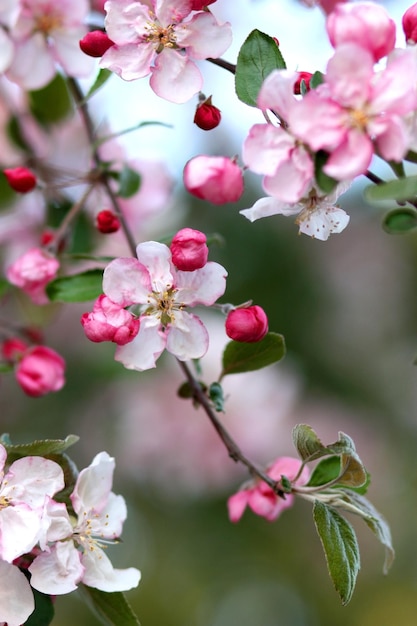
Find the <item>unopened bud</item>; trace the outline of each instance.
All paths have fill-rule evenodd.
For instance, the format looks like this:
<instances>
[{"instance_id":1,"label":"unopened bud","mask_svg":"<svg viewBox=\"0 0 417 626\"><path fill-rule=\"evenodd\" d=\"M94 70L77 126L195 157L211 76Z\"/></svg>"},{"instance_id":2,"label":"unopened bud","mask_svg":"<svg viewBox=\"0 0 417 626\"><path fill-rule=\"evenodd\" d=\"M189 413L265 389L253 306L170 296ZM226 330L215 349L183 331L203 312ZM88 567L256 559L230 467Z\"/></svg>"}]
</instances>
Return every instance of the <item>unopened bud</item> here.
<instances>
[{"instance_id":1,"label":"unopened bud","mask_svg":"<svg viewBox=\"0 0 417 626\"><path fill-rule=\"evenodd\" d=\"M194 123L200 128L207 131L216 128L220 124L221 118L221 111L217 107L212 104L212 99L211 95L197 106L194 118Z\"/></svg>"},{"instance_id":2,"label":"unopened bud","mask_svg":"<svg viewBox=\"0 0 417 626\"><path fill-rule=\"evenodd\" d=\"M417 3L407 9L403 16L402 21L403 30L408 44L415 44L417 41Z\"/></svg>"},{"instance_id":3,"label":"unopened bud","mask_svg":"<svg viewBox=\"0 0 417 626\"><path fill-rule=\"evenodd\" d=\"M202 199L212 202L213 204L220 205L229 202L235 202L239 200L243 193L244 189L243 174L241 169L234 160L227 157L200 155L189 160L185 166L183 176L184 184L187 191L196 197Z\"/></svg>"},{"instance_id":4,"label":"unopened bud","mask_svg":"<svg viewBox=\"0 0 417 626\"><path fill-rule=\"evenodd\" d=\"M209 249L206 244L206 237L204 233L190 228L185 228L177 232L173 238L170 248L172 256L172 262L180 271L193 271L201 268L205 266L207 262Z\"/></svg>"},{"instance_id":5,"label":"unopened bud","mask_svg":"<svg viewBox=\"0 0 417 626\"><path fill-rule=\"evenodd\" d=\"M309 72L301 71L302 72L298 72L298 77L294 85L294 94L299 95L302 93L301 89L301 85L303 81L304 82L306 91L310 90L310 81L313 75L313 74Z\"/></svg>"},{"instance_id":6,"label":"unopened bud","mask_svg":"<svg viewBox=\"0 0 417 626\"><path fill-rule=\"evenodd\" d=\"M86 54L92 57L101 57L110 47L114 45L114 42L110 39L106 33L100 30L95 30L88 33L79 41L79 45L82 51Z\"/></svg>"},{"instance_id":7,"label":"unopened bud","mask_svg":"<svg viewBox=\"0 0 417 626\"><path fill-rule=\"evenodd\" d=\"M2 170L8 182L10 187L17 192L22 193L26 193L34 189L36 185L37 181L35 174L28 169L24 167L17 167L15 168Z\"/></svg>"},{"instance_id":8,"label":"unopened bud","mask_svg":"<svg viewBox=\"0 0 417 626\"><path fill-rule=\"evenodd\" d=\"M4 341L2 345L2 355L5 360L10 363L14 363L19 360L26 351L28 349L28 345L23 340L16 338L12 338Z\"/></svg>"},{"instance_id":9,"label":"unopened bud","mask_svg":"<svg viewBox=\"0 0 417 626\"><path fill-rule=\"evenodd\" d=\"M238 308L231 311L227 317L225 327L227 336L236 341L250 343L259 341L264 338L268 331L268 319L264 310L256 305L245 308Z\"/></svg>"},{"instance_id":10,"label":"unopened bud","mask_svg":"<svg viewBox=\"0 0 417 626\"><path fill-rule=\"evenodd\" d=\"M118 231L120 227L120 223L119 219L112 211L108 210L101 210L96 217L96 224L97 228L101 233L106 234L110 234Z\"/></svg>"},{"instance_id":11,"label":"unopened bud","mask_svg":"<svg viewBox=\"0 0 417 626\"><path fill-rule=\"evenodd\" d=\"M191 10L196 11L204 10L207 6L215 2L217 0L191 0Z\"/></svg>"}]
</instances>

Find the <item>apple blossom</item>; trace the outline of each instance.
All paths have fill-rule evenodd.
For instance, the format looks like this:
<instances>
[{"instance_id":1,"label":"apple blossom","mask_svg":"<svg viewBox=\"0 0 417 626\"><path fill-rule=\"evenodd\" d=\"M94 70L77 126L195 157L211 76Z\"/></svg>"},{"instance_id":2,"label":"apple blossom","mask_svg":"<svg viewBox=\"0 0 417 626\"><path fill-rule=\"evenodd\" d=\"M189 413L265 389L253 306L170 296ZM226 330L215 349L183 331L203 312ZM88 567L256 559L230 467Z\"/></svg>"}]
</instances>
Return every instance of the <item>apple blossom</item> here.
<instances>
[{"instance_id":1,"label":"apple blossom","mask_svg":"<svg viewBox=\"0 0 417 626\"><path fill-rule=\"evenodd\" d=\"M221 113L219 109L212 104L212 97L210 96L209 98L205 99L197 105L194 117L194 123L200 128L207 131L216 128L220 124L221 118Z\"/></svg>"},{"instance_id":2,"label":"apple blossom","mask_svg":"<svg viewBox=\"0 0 417 626\"><path fill-rule=\"evenodd\" d=\"M27 168L23 167L17 167L15 168L2 170L8 182L10 187L17 192L22 193L26 193L33 190L36 186L37 180L35 174Z\"/></svg>"},{"instance_id":3,"label":"apple blossom","mask_svg":"<svg viewBox=\"0 0 417 626\"><path fill-rule=\"evenodd\" d=\"M351 3L338 3L328 17L326 22L326 26L330 41L334 47L347 43L354 43L369 51L372 55L375 62L388 55L395 48L396 32L396 25L383 7L373 2L365 2Z\"/></svg>"},{"instance_id":4,"label":"apple blossom","mask_svg":"<svg viewBox=\"0 0 417 626\"><path fill-rule=\"evenodd\" d=\"M177 232L174 236L171 243L170 248L172 256L172 262L178 270L185 271L193 271L203 267L207 264L209 250L206 243L207 239L205 234L200 231L189 228L184 228Z\"/></svg>"},{"instance_id":5,"label":"apple blossom","mask_svg":"<svg viewBox=\"0 0 417 626\"><path fill-rule=\"evenodd\" d=\"M150 241L137 245L137 258L117 258L105 268L103 279L103 292L112 300L122 306L140 305L140 330L132 342L117 348L115 358L127 368L141 371L154 367L157 359L165 348L180 360L185 360L201 358L207 350L209 341L207 331L200 318L183 310L188 306L210 306L224 293L227 273L222 266L214 262L209 262L203 267L194 271L179 271L173 265L170 249L161 243Z\"/></svg>"},{"instance_id":6,"label":"apple blossom","mask_svg":"<svg viewBox=\"0 0 417 626\"><path fill-rule=\"evenodd\" d=\"M58 464L51 460L36 456L24 457L13 462L5 475L4 471L7 455L6 449L0 443L0 559L10 562L25 553L30 551L37 543L42 527L45 500L64 488L64 478L62 469Z\"/></svg>"},{"instance_id":7,"label":"apple blossom","mask_svg":"<svg viewBox=\"0 0 417 626\"><path fill-rule=\"evenodd\" d=\"M44 593L60 595L74 591L80 581L84 584L107 592L124 591L137 586L140 579L140 573L136 568L114 569L104 550L106 544L116 541L120 536L127 513L124 498L111 492L115 461L105 451L95 456L90 465L79 473L71 498L73 509L77 518L72 527L66 508L57 513L56 520L61 516L62 536L55 536L55 541L48 551L44 551L35 558L29 569L31 576L31 586Z\"/></svg>"},{"instance_id":8,"label":"apple blossom","mask_svg":"<svg viewBox=\"0 0 417 626\"><path fill-rule=\"evenodd\" d=\"M407 44L414 45L417 41L417 3L415 3L406 10L402 18L402 25L406 40Z\"/></svg>"},{"instance_id":9,"label":"apple blossom","mask_svg":"<svg viewBox=\"0 0 417 626\"><path fill-rule=\"evenodd\" d=\"M411 50L396 50L389 58L385 69L374 73L374 58L369 51L353 43L346 43L338 46L328 65L324 83L317 88L306 93L298 107L291 112L291 128L298 138L308 144L313 151L324 150L331 154L322 171L338 180L348 180L366 172L375 150L386 160L400 161L407 151L410 139L408 135L404 118L409 113L413 112L417 104L416 84L408 78L416 73L416 59Z\"/></svg>"},{"instance_id":10,"label":"apple blossom","mask_svg":"<svg viewBox=\"0 0 417 626\"><path fill-rule=\"evenodd\" d=\"M193 0L183 0L179 3L172 0L152 0L145 2L131 2L131 0L108 0L105 5L106 14L105 23L107 34L115 44L105 52L100 62L100 66L115 72L125 80L132 80L141 78L151 74L150 86L157 95L172 102L184 103L201 90L203 79L200 71L192 59L199 60L222 55L231 43L232 37L230 23L220 24L210 12L202 11L194 12Z\"/></svg>"},{"instance_id":11,"label":"apple blossom","mask_svg":"<svg viewBox=\"0 0 417 626\"><path fill-rule=\"evenodd\" d=\"M34 597L29 583L26 577L17 566L0 559L0 623L9 626L20 626L26 622L28 618L33 612L35 608Z\"/></svg>"},{"instance_id":12,"label":"apple blossom","mask_svg":"<svg viewBox=\"0 0 417 626\"><path fill-rule=\"evenodd\" d=\"M243 193L244 187L242 170L233 159L226 157L200 155L189 160L185 165L183 175L184 185L188 192L198 198L206 200L214 204L219 205L229 202L234 202L238 201Z\"/></svg>"},{"instance_id":13,"label":"apple blossom","mask_svg":"<svg viewBox=\"0 0 417 626\"><path fill-rule=\"evenodd\" d=\"M95 302L92 313L84 313L81 318L81 323L84 329L86 336L93 342L111 341L119 345L123 345L131 341L139 333L140 321L118 304L111 301L111 300L103 294Z\"/></svg>"},{"instance_id":14,"label":"apple blossom","mask_svg":"<svg viewBox=\"0 0 417 626\"><path fill-rule=\"evenodd\" d=\"M237 308L230 311L227 317L225 325L226 333L230 338L236 341L252 343L259 341L264 338L268 330L268 319L264 310L259 305L253 305L248 307Z\"/></svg>"},{"instance_id":15,"label":"apple blossom","mask_svg":"<svg viewBox=\"0 0 417 626\"><path fill-rule=\"evenodd\" d=\"M57 3L50 0L21 0L15 22L10 31L10 35L15 45L15 51L13 60L7 71L7 77L25 89L38 89L49 83L56 74L58 64L62 66L67 74L71 76L88 76L93 68L93 60L86 57L79 48L79 40L86 34L87 29L83 22L87 16L89 8L87 0L61 0Z\"/></svg>"},{"instance_id":16,"label":"apple blossom","mask_svg":"<svg viewBox=\"0 0 417 626\"><path fill-rule=\"evenodd\" d=\"M39 345L39 346L30 347L21 357L16 366L15 372L17 381L25 393L32 397L39 397L51 392L59 391L65 385L65 361L58 353L48 347Z\"/></svg>"},{"instance_id":17,"label":"apple blossom","mask_svg":"<svg viewBox=\"0 0 417 626\"><path fill-rule=\"evenodd\" d=\"M271 487L261 480L257 480L246 484L243 488L228 499L228 507L229 517L232 522L238 522L242 516L246 507L249 506L253 512L260 516L265 517L268 521L272 521L278 518L282 511L292 506L294 501L294 495L285 493L285 498L279 496L273 491ZM284 475L290 482L295 480L295 484L299 485L303 485L309 480L309 469L305 466L298 477L302 464L300 459L289 457L280 457L266 470L266 474L277 482L277 487L280 488L280 481Z\"/></svg>"},{"instance_id":18,"label":"apple blossom","mask_svg":"<svg viewBox=\"0 0 417 626\"><path fill-rule=\"evenodd\" d=\"M348 224L350 219L344 210L335 205L337 198L347 190L349 183L340 183L331 194L325 195L313 186L303 198L293 204L285 203L275 198L267 197L257 200L251 208L239 212L252 222L261 218L279 214L286 216L296 215L296 223L299 227L299 232L323 241L327 240L330 234L342 232Z\"/></svg>"},{"instance_id":19,"label":"apple blossom","mask_svg":"<svg viewBox=\"0 0 417 626\"><path fill-rule=\"evenodd\" d=\"M58 260L52 255L45 250L38 248L32 248L25 253L12 263L6 270L6 275L9 282L18 287L28 294L35 304L46 304L49 300L45 291L46 286L56 275L60 265Z\"/></svg>"}]
</instances>

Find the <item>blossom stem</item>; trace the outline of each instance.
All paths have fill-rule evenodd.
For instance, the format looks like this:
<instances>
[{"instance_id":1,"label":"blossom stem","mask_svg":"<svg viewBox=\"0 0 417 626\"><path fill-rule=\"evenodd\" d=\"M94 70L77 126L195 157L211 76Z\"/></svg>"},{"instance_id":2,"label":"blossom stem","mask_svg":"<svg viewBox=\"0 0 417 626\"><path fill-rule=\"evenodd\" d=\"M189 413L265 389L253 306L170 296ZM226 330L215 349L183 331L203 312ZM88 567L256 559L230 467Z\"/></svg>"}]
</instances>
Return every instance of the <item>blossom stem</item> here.
<instances>
[{"instance_id":1,"label":"blossom stem","mask_svg":"<svg viewBox=\"0 0 417 626\"><path fill-rule=\"evenodd\" d=\"M212 408L210 402L199 383L194 377L188 365L183 361L178 360L179 365L183 371L192 390L194 397L203 408L205 412L226 448L230 456L235 462L239 462L246 466L252 476L259 478L269 486L274 492L278 496L285 499L285 493L278 487L278 483L252 463L242 452L234 440L217 417Z\"/></svg>"},{"instance_id":2,"label":"blossom stem","mask_svg":"<svg viewBox=\"0 0 417 626\"><path fill-rule=\"evenodd\" d=\"M97 139L92 120L86 100L82 91L78 83L74 78L68 77L68 84L83 121L90 144L92 147L92 154L93 160L98 170L102 172L99 178L100 183L102 184L112 205L113 209L119 220L130 250L133 256L136 256L136 243L132 233L126 221L116 195L110 185L107 175L102 169L102 163L97 143Z\"/></svg>"},{"instance_id":3,"label":"blossom stem","mask_svg":"<svg viewBox=\"0 0 417 626\"><path fill-rule=\"evenodd\" d=\"M66 232L68 228L71 223L76 217L82 209L86 201L93 190L94 187L90 185L83 194L79 201L74 204L65 216L59 226L55 231L53 239L46 247L49 251L55 254L57 253L61 242L65 237Z\"/></svg>"},{"instance_id":4,"label":"blossom stem","mask_svg":"<svg viewBox=\"0 0 417 626\"><path fill-rule=\"evenodd\" d=\"M237 73L236 72L236 65L226 61L220 58L207 58L207 61L211 62L212 64L216 65L225 69L233 74Z\"/></svg>"}]
</instances>

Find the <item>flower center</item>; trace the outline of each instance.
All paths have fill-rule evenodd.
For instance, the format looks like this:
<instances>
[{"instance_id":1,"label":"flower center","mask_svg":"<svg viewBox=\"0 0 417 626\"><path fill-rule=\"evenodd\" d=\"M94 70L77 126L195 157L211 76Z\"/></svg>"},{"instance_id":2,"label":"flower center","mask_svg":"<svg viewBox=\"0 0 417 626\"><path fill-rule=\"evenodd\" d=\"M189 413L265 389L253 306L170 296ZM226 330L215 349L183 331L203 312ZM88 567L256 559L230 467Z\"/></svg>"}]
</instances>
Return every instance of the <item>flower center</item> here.
<instances>
[{"instance_id":1,"label":"flower center","mask_svg":"<svg viewBox=\"0 0 417 626\"><path fill-rule=\"evenodd\" d=\"M52 31L62 26L62 19L57 13L52 12L50 13L44 13L36 16L35 21L36 25L35 30L44 34L44 35L48 35Z\"/></svg>"},{"instance_id":2,"label":"flower center","mask_svg":"<svg viewBox=\"0 0 417 626\"><path fill-rule=\"evenodd\" d=\"M145 312L146 315L155 315L164 327L171 323L175 323L175 311L180 310L185 306L176 300L177 289L167 286L166 290L159 292L153 292L147 296L149 305Z\"/></svg>"},{"instance_id":3,"label":"flower center","mask_svg":"<svg viewBox=\"0 0 417 626\"><path fill-rule=\"evenodd\" d=\"M367 114L364 110L356 109L352 109L350 112L350 123L351 127L361 131L365 131L369 122L369 118Z\"/></svg>"},{"instance_id":4,"label":"flower center","mask_svg":"<svg viewBox=\"0 0 417 626\"><path fill-rule=\"evenodd\" d=\"M145 28L146 32L145 37L146 41L155 45L157 54L163 51L164 48L177 48L175 30L175 25L173 24L163 27L156 21L153 22L148 22Z\"/></svg>"},{"instance_id":5,"label":"flower center","mask_svg":"<svg viewBox=\"0 0 417 626\"><path fill-rule=\"evenodd\" d=\"M5 508L9 506L10 501L8 500L10 499L5 496L0 496L0 510Z\"/></svg>"},{"instance_id":6,"label":"flower center","mask_svg":"<svg viewBox=\"0 0 417 626\"><path fill-rule=\"evenodd\" d=\"M98 529L95 528L97 521L100 517L97 513L93 518L88 517L86 513L84 513L84 519L81 524L74 528L73 539L83 550L93 551L97 548L104 549L110 544L118 543L118 539L116 537L112 538L104 538L103 533L99 535L94 531ZM108 525L108 514L100 521L101 528Z\"/></svg>"}]
</instances>

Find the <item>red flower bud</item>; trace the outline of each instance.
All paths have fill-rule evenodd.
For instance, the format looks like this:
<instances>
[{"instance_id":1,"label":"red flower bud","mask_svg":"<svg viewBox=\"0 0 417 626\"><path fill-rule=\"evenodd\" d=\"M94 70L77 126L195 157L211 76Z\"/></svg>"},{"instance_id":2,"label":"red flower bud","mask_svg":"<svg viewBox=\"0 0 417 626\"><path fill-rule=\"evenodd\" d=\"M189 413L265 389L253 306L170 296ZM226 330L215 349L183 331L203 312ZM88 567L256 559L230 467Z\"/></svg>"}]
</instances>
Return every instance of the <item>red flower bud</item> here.
<instances>
[{"instance_id":1,"label":"red flower bud","mask_svg":"<svg viewBox=\"0 0 417 626\"><path fill-rule=\"evenodd\" d=\"M13 338L5 340L2 346L2 354L4 359L10 363L13 363L19 360L26 351L28 347L27 343L17 338Z\"/></svg>"},{"instance_id":2,"label":"red flower bud","mask_svg":"<svg viewBox=\"0 0 417 626\"><path fill-rule=\"evenodd\" d=\"M204 10L206 6L207 6L215 2L217 0L192 0L191 5L191 10L196 11Z\"/></svg>"},{"instance_id":3,"label":"red flower bud","mask_svg":"<svg viewBox=\"0 0 417 626\"><path fill-rule=\"evenodd\" d=\"M206 244L206 237L204 233L190 228L184 228L174 236L170 247L172 255L172 262L180 271L193 271L201 268L205 266L207 262L209 249Z\"/></svg>"},{"instance_id":4,"label":"red flower bud","mask_svg":"<svg viewBox=\"0 0 417 626\"><path fill-rule=\"evenodd\" d=\"M194 118L194 123L200 128L207 131L216 128L220 124L221 118L221 113L219 109L213 105L210 97L205 100L197 106Z\"/></svg>"},{"instance_id":5,"label":"red flower bud","mask_svg":"<svg viewBox=\"0 0 417 626\"><path fill-rule=\"evenodd\" d=\"M36 185L37 181L36 177L33 172L28 169L24 167L17 167L15 168L2 170L11 188L16 191L20 193L26 193L34 189Z\"/></svg>"},{"instance_id":6,"label":"red flower bud","mask_svg":"<svg viewBox=\"0 0 417 626\"><path fill-rule=\"evenodd\" d=\"M96 217L96 224L97 228L101 233L105 234L109 234L118 231L120 227L120 223L119 219L112 211L108 210L101 210Z\"/></svg>"},{"instance_id":7,"label":"red flower bud","mask_svg":"<svg viewBox=\"0 0 417 626\"><path fill-rule=\"evenodd\" d=\"M402 20L402 24L407 43L415 44L417 41L417 3L408 8L404 14Z\"/></svg>"},{"instance_id":8,"label":"red flower bud","mask_svg":"<svg viewBox=\"0 0 417 626\"><path fill-rule=\"evenodd\" d=\"M295 83L293 88L294 94L299 95L301 94L301 85L302 81L304 81L307 92L310 88L310 81L313 75L313 74L309 72L301 71L302 72L298 72L298 77Z\"/></svg>"},{"instance_id":9,"label":"red flower bud","mask_svg":"<svg viewBox=\"0 0 417 626\"><path fill-rule=\"evenodd\" d=\"M88 33L79 41L79 45L82 51L86 54L92 57L101 57L110 47L114 45L114 42L110 39L106 33L100 30L96 30Z\"/></svg>"},{"instance_id":10,"label":"red flower bud","mask_svg":"<svg viewBox=\"0 0 417 626\"><path fill-rule=\"evenodd\" d=\"M268 319L263 309L256 305L243 308L238 308L231 311L228 315L225 326L227 335L232 339L236 341L250 343L260 341L265 336L268 331Z\"/></svg>"}]
</instances>

